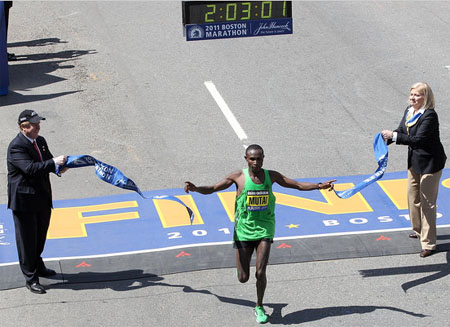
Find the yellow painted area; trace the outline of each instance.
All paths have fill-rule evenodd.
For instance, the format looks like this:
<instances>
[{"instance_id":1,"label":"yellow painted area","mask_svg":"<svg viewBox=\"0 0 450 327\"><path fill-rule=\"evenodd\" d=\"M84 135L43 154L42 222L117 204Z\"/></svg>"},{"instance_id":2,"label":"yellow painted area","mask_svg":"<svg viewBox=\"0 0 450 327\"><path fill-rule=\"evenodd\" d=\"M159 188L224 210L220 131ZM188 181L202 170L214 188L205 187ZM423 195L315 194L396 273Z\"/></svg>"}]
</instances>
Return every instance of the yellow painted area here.
<instances>
[{"instance_id":1,"label":"yellow painted area","mask_svg":"<svg viewBox=\"0 0 450 327\"><path fill-rule=\"evenodd\" d=\"M447 179L446 179L442 181L442 185L447 188L450 188L450 178L449 178Z\"/></svg>"},{"instance_id":2,"label":"yellow painted area","mask_svg":"<svg viewBox=\"0 0 450 327\"><path fill-rule=\"evenodd\" d=\"M77 207L57 208L53 210L48 235L49 239L87 237L86 224L101 223L140 218L139 213L135 211L97 215L84 218L82 213L138 207L138 203L134 201L125 201L94 205ZM360 192L347 199L340 199L334 193L327 190L320 190L323 200L314 200L282 193L274 192L277 204L329 215L364 212L374 211ZM162 199L153 199L159 217L164 228L184 226L190 225L190 220L185 207L174 201ZM394 180L383 180L377 182L398 210L407 209L407 179L396 179ZM217 194L231 222L234 222L235 191L221 192ZM191 195L175 196L193 210L194 216L193 225L205 224ZM343 190L352 187L353 183L334 184L337 190ZM450 178L442 181L443 187L450 188ZM285 226L291 228L296 228L293 224Z\"/></svg>"},{"instance_id":3,"label":"yellow painted area","mask_svg":"<svg viewBox=\"0 0 450 327\"><path fill-rule=\"evenodd\" d=\"M218 196L229 218L231 222L234 222L234 217L235 203L236 193L235 191L231 191L229 192L223 192L217 193Z\"/></svg>"},{"instance_id":4,"label":"yellow painted area","mask_svg":"<svg viewBox=\"0 0 450 327\"><path fill-rule=\"evenodd\" d=\"M333 191L323 190L320 191L326 202L314 200L282 193L274 192L277 204L284 205L305 210L316 212L329 215L350 213L367 212L374 211L362 195L358 193L347 199L339 199ZM235 196L236 192L224 192L218 193L219 198L231 222L234 222L234 214ZM353 187L354 183L343 183L335 185L336 190L344 190Z\"/></svg>"},{"instance_id":5,"label":"yellow painted area","mask_svg":"<svg viewBox=\"0 0 450 327\"><path fill-rule=\"evenodd\" d=\"M347 199L339 199L333 191L321 190L320 191L326 202L313 200L305 198L274 192L276 199L276 203L279 204L301 209L315 212L329 215L350 213L367 212L374 211L361 194L362 193L357 193L353 196ZM344 190L353 187L354 183L342 183L340 184L335 184L335 190Z\"/></svg>"},{"instance_id":6,"label":"yellow painted area","mask_svg":"<svg viewBox=\"0 0 450 327\"><path fill-rule=\"evenodd\" d=\"M190 218L185 207L178 203L174 201L162 199L153 199L156 208L163 227L166 228L184 226L190 225ZM175 197L179 199L191 209L194 213L194 219L192 224L195 225L204 224L203 220L197 207L191 195L181 195Z\"/></svg>"},{"instance_id":7,"label":"yellow painted area","mask_svg":"<svg viewBox=\"0 0 450 327\"><path fill-rule=\"evenodd\" d=\"M100 223L139 218L139 215L137 211L133 211L121 213L97 215L95 216L83 217L83 213L89 212L109 210L138 207L137 201L126 201L124 202L118 202L96 205L77 207L57 208L53 209L49 228L47 238L52 239L67 238L86 237L87 235L85 225L87 224Z\"/></svg>"},{"instance_id":8,"label":"yellow painted area","mask_svg":"<svg viewBox=\"0 0 450 327\"><path fill-rule=\"evenodd\" d=\"M407 179L397 179L393 180L387 180L377 181L377 182L386 194L396 207L400 210L408 208L407 197Z\"/></svg>"}]
</instances>

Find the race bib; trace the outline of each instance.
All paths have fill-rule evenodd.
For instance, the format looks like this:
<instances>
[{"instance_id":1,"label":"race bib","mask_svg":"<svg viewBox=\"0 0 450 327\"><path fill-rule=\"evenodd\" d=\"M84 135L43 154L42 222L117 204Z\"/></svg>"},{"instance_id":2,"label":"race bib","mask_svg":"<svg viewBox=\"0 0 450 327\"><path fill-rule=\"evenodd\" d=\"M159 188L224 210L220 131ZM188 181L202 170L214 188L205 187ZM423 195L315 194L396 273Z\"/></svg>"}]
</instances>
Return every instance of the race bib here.
<instances>
[{"instance_id":1,"label":"race bib","mask_svg":"<svg viewBox=\"0 0 450 327\"><path fill-rule=\"evenodd\" d=\"M266 190L262 190L258 191L247 191L247 210L250 211L263 211L267 209L268 208L269 200L269 192Z\"/></svg>"}]
</instances>

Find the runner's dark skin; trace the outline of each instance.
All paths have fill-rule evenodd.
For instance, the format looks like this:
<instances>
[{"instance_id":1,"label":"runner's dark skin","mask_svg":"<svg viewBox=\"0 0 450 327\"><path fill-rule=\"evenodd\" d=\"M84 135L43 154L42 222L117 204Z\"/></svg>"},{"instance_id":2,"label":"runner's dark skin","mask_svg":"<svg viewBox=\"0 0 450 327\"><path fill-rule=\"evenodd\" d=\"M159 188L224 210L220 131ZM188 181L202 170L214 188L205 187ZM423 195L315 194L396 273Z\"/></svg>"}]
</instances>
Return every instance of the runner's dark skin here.
<instances>
[{"instance_id":1,"label":"runner's dark skin","mask_svg":"<svg viewBox=\"0 0 450 327\"><path fill-rule=\"evenodd\" d=\"M245 185L245 177L243 171L239 170L231 173L227 176L212 186L197 186L186 180L184 189L186 193L193 192L197 192L203 194L209 194L227 189L234 184L236 185L236 197L240 195ZM256 284L257 292L257 306L262 306L263 298L267 283L266 270L270 253L271 243L263 240L258 245L256 249L256 271L255 276L257 280ZM324 183L320 183L298 182L283 175L277 171L269 170L269 174L272 184L277 183L283 187L295 189L302 191L307 191L321 189L327 189L332 190L334 186L333 183L337 180L331 180ZM251 179L255 184L264 184L265 178L264 170L262 169L264 157L264 152L258 145L259 149L249 147L244 157L248 165L248 172ZM238 280L242 283L247 282L250 276L250 263L255 247L250 246L236 249L236 265L238 273Z\"/></svg>"}]
</instances>

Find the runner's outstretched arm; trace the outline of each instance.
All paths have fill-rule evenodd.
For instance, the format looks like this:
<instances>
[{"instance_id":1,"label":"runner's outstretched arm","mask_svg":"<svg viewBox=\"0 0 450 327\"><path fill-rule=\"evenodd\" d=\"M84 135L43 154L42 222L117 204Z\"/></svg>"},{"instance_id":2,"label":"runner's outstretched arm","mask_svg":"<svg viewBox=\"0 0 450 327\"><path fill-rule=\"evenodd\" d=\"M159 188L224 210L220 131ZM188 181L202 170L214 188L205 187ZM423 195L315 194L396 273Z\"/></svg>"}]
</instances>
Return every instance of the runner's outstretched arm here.
<instances>
[{"instance_id":1,"label":"runner's outstretched arm","mask_svg":"<svg viewBox=\"0 0 450 327\"><path fill-rule=\"evenodd\" d=\"M189 193L189 191L196 192L203 194L209 194L227 189L229 187L235 183L237 178L240 174L241 172L240 171L232 173L220 181L215 184L211 186L200 186L198 187L191 182L186 180L184 189L186 193Z\"/></svg>"},{"instance_id":2,"label":"runner's outstretched arm","mask_svg":"<svg viewBox=\"0 0 450 327\"><path fill-rule=\"evenodd\" d=\"M276 171L270 171L270 174L272 181L277 183L283 187L295 189L302 191L307 191L321 189L327 189L332 190L334 187L333 183L336 181L335 179L322 183L298 182L289 178Z\"/></svg>"}]
</instances>

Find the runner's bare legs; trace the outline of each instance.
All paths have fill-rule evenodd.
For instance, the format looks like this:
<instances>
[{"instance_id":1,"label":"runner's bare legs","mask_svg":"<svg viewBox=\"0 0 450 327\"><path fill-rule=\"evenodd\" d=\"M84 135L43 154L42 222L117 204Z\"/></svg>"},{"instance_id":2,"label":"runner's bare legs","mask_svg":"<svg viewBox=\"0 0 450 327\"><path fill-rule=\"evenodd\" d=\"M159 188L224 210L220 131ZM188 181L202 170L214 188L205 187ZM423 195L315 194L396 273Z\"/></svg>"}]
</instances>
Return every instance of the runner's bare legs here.
<instances>
[{"instance_id":1,"label":"runner's bare legs","mask_svg":"<svg viewBox=\"0 0 450 327\"><path fill-rule=\"evenodd\" d=\"M255 276L257 280L256 282L257 294L257 306L262 306L263 299L267 283L266 270L270 253L271 243L266 241L261 241L258 246L256 250L256 271ZM238 273L238 280L242 283L248 282L250 275L250 262L254 251L254 247L247 247L245 248L236 249L236 265Z\"/></svg>"},{"instance_id":2,"label":"runner's bare legs","mask_svg":"<svg viewBox=\"0 0 450 327\"><path fill-rule=\"evenodd\" d=\"M250 263L254 250L254 248L250 246L251 247L240 248L236 249L236 264L238 275L238 280L242 283L243 283L247 282L250 276L249 274L250 270Z\"/></svg>"},{"instance_id":3,"label":"runner's bare legs","mask_svg":"<svg viewBox=\"0 0 450 327\"><path fill-rule=\"evenodd\" d=\"M268 263L270 252L271 247L271 243L266 241L261 241L258 246L256 252L256 271L255 276L257 280L256 284L257 292L257 306L263 306L263 299L267 283L266 270Z\"/></svg>"}]
</instances>

